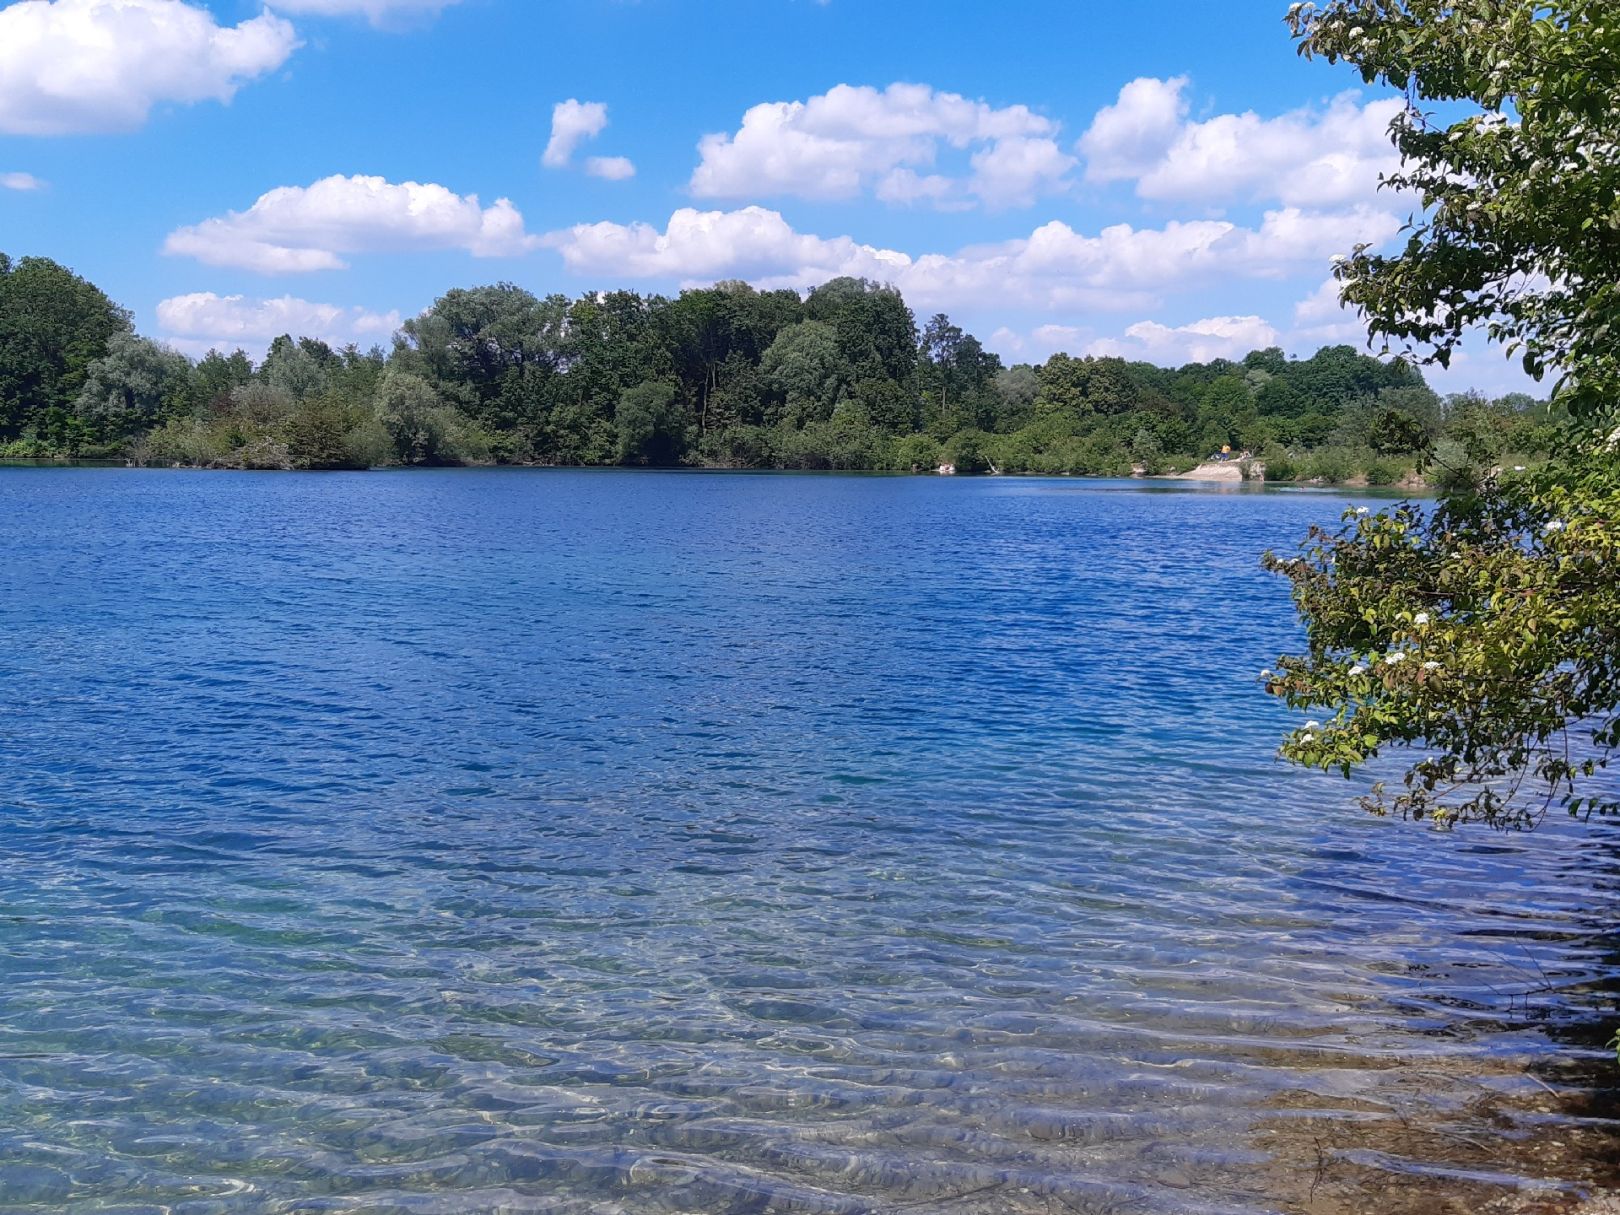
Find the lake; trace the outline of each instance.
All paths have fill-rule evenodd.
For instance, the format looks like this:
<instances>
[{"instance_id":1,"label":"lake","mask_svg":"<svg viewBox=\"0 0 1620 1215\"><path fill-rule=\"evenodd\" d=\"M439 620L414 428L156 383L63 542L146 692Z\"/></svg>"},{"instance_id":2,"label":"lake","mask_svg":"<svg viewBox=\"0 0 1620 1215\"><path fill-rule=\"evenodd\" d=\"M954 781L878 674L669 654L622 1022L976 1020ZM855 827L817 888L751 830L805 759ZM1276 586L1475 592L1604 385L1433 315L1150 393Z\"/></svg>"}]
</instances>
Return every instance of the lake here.
<instances>
[{"instance_id":1,"label":"lake","mask_svg":"<svg viewBox=\"0 0 1620 1215\"><path fill-rule=\"evenodd\" d=\"M1259 690L1257 671L1300 640L1285 584L1258 569L1258 555L1339 516L1345 496L1113 482L504 470L307 475L0 469L0 634L0 1209L17 1212L867 1212L1265 1212L1295 1201L1288 1126L1307 1115L1312 1137L1396 1118L1466 1129L1474 1096L1536 1092L1525 1065L1595 1058L1565 1028L1603 1010L1618 961L1601 941L1620 901L1616 830L1557 823L1531 837L1430 831L1363 815L1351 784L1274 760L1289 715ZM1343 1158L1362 1186L1449 1168L1414 1136L1405 1149ZM1574 1128L1550 1112L1515 1133Z\"/></svg>"}]
</instances>

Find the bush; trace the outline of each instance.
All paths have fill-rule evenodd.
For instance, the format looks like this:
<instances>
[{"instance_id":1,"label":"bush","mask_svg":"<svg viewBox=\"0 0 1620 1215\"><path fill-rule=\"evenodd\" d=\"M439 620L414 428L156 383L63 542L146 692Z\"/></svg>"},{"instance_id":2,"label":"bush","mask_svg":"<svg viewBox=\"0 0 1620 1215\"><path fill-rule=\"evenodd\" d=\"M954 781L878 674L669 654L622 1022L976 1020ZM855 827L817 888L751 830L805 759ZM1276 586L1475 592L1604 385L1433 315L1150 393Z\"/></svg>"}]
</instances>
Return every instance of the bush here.
<instances>
[{"instance_id":1,"label":"bush","mask_svg":"<svg viewBox=\"0 0 1620 1215\"><path fill-rule=\"evenodd\" d=\"M899 471L922 472L935 472L941 463L941 454L939 446L928 434L916 433L900 438L892 448L889 467Z\"/></svg>"},{"instance_id":2,"label":"bush","mask_svg":"<svg viewBox=\"0 0 1620 1215\"><path fill-rule=\"evenodd\" d=\"M685 449L685 417L677 399L677 388L672 382L662 380L644 382L621 393L615 412L615 424L617 428L617 457L619 463L667 466L676 464Z\"/></svg>"},{"instance_id":3,"label":"bush","mask_svg":"<svg viewBox=\"0 0 1620 1215\"><path fill-rule=\"evenodd\" d=\"M0 445L0 458L9 459L48 459L55 458L61 454L56 448L35 436L24 436Z\"/></svg>"},{"instance_id":4,"label":"bush","mask_svg":"<svg viewBox=\"0 0 1620 1215\"><path fill-rule=\"evenodd\" d=\"M989 450L992 463L1004 472L1019 473L1032 471L1038 457L1037 446L1026 430L1013 433L989 436Z\"/></svg>"},{"instance_id":5,"label":"bush","mask_svg":"<svg viewBox=\"0 0 1620 1215\"><path fill-rule=\"evenodd\" d=\"M1303 461L1302 474L1305 479L1332 484L1339 484L1349 480L1357 472L1358 462L1347 449L1336 447L1323 447L1308 454Z\"/></svg>"},{"instance_id":6,"label":"bush","mask_svg":"<svg viewBox=\"0 0 1620 1215\"><path fill-rule=\"evenodd\" d=\"M1102 435L1097 435L1082 441L1079 452L1082 467L1080 471L1086 475L1113 477L1128 477L1135 470L1131 454L1118 442Z\"/></svg>"},{"instance_id":7,"label":"bush","mask_svg":"<svg viewBox=\"0 0 1620 1215\"><path fill-rule=\"evenodd\" d=\"M216 467L229 464L232 454L229 436L222 427L208 425L197 419L173 419L134 442L130 449L130 458L141 467L182 465L196 467Z\"/></svg>"},{"instance_id":8,"label":"bush","mask_svg":"<svg viewBox=\"0 0 1620 1215\"><path fill-rule=\"evenodd\" d=\"M385 426L376 418L362 416L357 423L345 436L345 444L352 462L351 467L372 468L391 464L396 461L396 450L393 440Z\"/></svg>"},{"instance_id":9,"label":"bush","mask_svg":"<svg viewBox=\"0 0 1620 1215\"><path fill-rule=\"evenodd\" d=\"M876 432L837 420L810 423L800 430L782 427L775 433L775 447L778 466L791 469L816 470L864 470L883 467L889 462L887 437Z\"/></svg>"},{"instance_id":10,"label":"bush","mask_svg":"<svg viewBox=\"0 0 1620 1215\"><path fill-rule=\"evenodd\" d=\"M329 398L302 401L287 420L284 431L286 455L292 468L304 470L364 469L372 466L371 456L377 449L377 421L364 411Z\"/></svg>"},{"instance_id":11,"label":"bush","mask_svg":"<svg viewBox=\"0 0 1620 1215\"><path fill-rule=\"evenodd\" d=\"M963 430L952 436L947 442L945 447L947 460L954 465L958 473L966 475L980 474L991 470L991 464L988 443L989 436L978 430Z\"/></svg>"},{"instance_id":12,"label":"bush","mask_svg":"<svg viewBox=\"0 0 1620 1215\"><path fill-rule=\"evenodd\" d=\"M1393 485L1401 479L1405 469L1399 461L1385 457L1374 457L1364 462L1363 471L1368 485L1378 487Z\"/></svg>"},{"instance_id":13,"label":"bush","mask_svg":"<svg viewBox=\"0 0 1620 1215\"><path fill-rule=\"evenodd\" d=\"M699 454L704 462L713 467L743 469L771 468L776 465L776 451L773 431L767 427L751 425L735 425L705 435L700 445Z\"/></svg>"},{"instance_id":14,"label":"bush","mask_svg":"<svg viewBox=\"0 0 1620 1215\"><path fill-rule=\"evenodd\" d=\"M1445 439L1436 444L1435 460L1428 477L1442 495L1466 495L1472 492L1483 478L1484 468L1472 458L1461 442Z\"/></svg>"},{"instance_id":15,"label":"bush","mask_svg":"<svg viewBox=\"0 0 1620 1215\"><path fill-rule=\"evenodd\" d=\"M1264 480L1280 482L1297 480L1300 474L1299 465L1282 447L1272 446L1262 452L1261 459L1264 469Z\"/></svg>"},{"instance_id":16,"label":"bush","mask_svg":"<svg viewBox=\"0 0 1620 1215\"><path fill-rule=\"evenodd\" d=\"M1131 441L1130 454L1141 467L1144 474L1153 477L1163 471L1165 461L1164 452L1159 439L1152 429L1144 425L1137 430Z\"/></svg>"}]
</instances>

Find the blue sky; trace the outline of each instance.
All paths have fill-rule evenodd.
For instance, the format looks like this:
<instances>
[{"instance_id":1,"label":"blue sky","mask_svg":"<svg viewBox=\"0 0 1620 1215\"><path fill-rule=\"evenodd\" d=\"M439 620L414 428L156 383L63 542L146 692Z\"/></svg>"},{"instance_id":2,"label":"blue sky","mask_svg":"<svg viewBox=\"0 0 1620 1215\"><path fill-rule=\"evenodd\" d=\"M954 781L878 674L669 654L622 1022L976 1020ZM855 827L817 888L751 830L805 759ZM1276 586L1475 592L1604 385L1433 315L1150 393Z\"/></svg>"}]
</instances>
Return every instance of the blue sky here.
<instances>
[{"instance_id":1,"label":"blue sky","mask_svg":"<svg viewBox=\"0 0 1620 1215\"><path fill-rule=\"evenodd\" d=\"M922 317L944 310L1014 362L1055 351L1117 353L1172 364L1278 343L1294 353L1364 336L1326 288L1332 255L1361 240L1387 244L1412 204L1374 189L1389 156L1383 133L1394 101L1362 87L1353 72L1296 57L1275 0L1169 4L1150 11L1109 4L1025 0L1015 5L824 0L344 0L23 0L0 4L0 250L53 256L92 278L134 311L141 330L197 354L214 344L259 350L283 329L371 345L448 288L507 279L541 293L623 285L664 292L725 277L804 288L839 272L894 280ZM1479 345L1437 387L1522 388L1505 362Z\"/></svg>"}]
</instances>

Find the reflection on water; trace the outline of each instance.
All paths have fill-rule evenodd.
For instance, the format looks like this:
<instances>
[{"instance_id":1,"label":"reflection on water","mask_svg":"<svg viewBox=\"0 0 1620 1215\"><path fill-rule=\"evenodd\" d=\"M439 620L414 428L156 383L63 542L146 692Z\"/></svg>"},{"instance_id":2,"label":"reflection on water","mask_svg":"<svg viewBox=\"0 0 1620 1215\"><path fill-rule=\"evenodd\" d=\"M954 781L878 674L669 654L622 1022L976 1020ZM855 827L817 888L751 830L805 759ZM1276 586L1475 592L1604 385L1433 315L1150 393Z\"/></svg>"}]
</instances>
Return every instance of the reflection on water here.
<instances>
[{"instance_id":1,"label":"reflection on water","mask_svg":"<svg viewBox=\"0 0 1620 1215\"><path fill-rule=\"evenodd\" d=\"M1407 1112L1444 1122L1466 1093L1522 1087L1521 1062L1578 1056L1546 1024L1590 1010L1586 990L1616 973L1594 935L1615 907L1614 833L1559 824L1537 837L1444 837L1360 817L1344 784L1273 763L1282 714L1256 688L1253 671L1295 641L1286 588L1257 571L1256 553L1337 514L1336 500L1301 495L1144 493L1082 483L525 472L312 476L3 470L0 746L0 1205L9 1211L332 1212L1256 1212L1282 1204L1265 1130L1287 1109L1348 1124L1389 1103L1390 1077L1445 1076L1414 1086ZM1391 1173L1427 1163L1408 1154L1366 1166Z\"/></svg>"}]
</instances>

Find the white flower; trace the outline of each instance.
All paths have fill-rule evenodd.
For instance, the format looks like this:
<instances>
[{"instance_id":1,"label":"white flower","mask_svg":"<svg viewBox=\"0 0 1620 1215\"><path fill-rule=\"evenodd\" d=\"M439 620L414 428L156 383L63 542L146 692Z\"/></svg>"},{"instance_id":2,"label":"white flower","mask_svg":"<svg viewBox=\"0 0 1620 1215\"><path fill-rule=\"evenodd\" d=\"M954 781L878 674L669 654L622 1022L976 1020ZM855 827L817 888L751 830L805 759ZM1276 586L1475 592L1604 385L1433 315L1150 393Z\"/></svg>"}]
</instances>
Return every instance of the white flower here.
<instances>
[{"instance_id":1,"label":"white flower","mask_svg":"<svg viewBox=\"0 0 1620 1215\"><path fill-rule=\"evenodd\" d=\"M1369 508L1363 506L1356 508L1355 513L1358 516L1366 516L1370 513Z\"/></svg>"},{"instance_id":2,"label":"white flower","mask_svg":"<svg viewBox=\"0 0 1620 1215\"><path fill-rule=\"evenodd\" d=\"M1262 679L1271 679L1273 676L1273 671L1268 668L1261 670L1259 677Z\"/></svg>"},{"instance_id":3,"label":"white flower","mask_svg":"<svg viewBox=\"0 0 1620 1215\"><path fill-rule=\"evenodd\" d=\"M1423 664L1423 669L1427 671L1434 671L1440 669L1441 665L1438 661L1429 660Z\"/></svg>"},{"instance_id":4,"label":"white flower","mask_svg":"<svg viewBox=\"0 0 1620 1215\"><path fill-rule=\"evenodd\" d=\"M1310 743L1315 741L1315 734L1308 732L1301 735L1300 740L1303 743Z\"/></svg>"},{"instance_id":5,"label":"white flower","mask_svg":"<svg viewBox=\"0 0 1620 1215\"><path fill-rule=\"evenodd\" d=\"M1543 529L1544 533L1549 534L1554 534L1565 530L1567 526L1565 522L1558 520L1554 520L1547 523Z\"/></svg>"},{"instance_id":6,"label":"white flower","mask_svg":"<svg viewBox=\"0 0 1620 1215\"><path fill-rule=\"evenodd\" d=\"M1384 660L1387 665L1395 665L1404 662L1408 656L1403 652L1396 651L1386 655Z\"/></svg>"},{"instance_id":7,"label":"white flower","mask_svg":"<svg viewBox=\"0 0 1620 1215\"><path fill-rule=\"evenodd\" d=\"M1414 617L1414 623L1420 626L1428 624L1430 620L1430 615L1426 612L1419 612Z\"/></svg>"},{"instance_id":8,"label":"white flower","mask_svg":"<svg viewBox=\"0 0 1620 1215\"><path fill-rule=\"evenodd\" d=\"M1307 722L1304 728L1308 731L1313 731L1321 728L1321 723L1314 719Z\"/></svg>"},{"instance_id":9,"label":"white flower","mask_svg":"<svg viewBox=\"0 0 1620 1215\"><path fill-rule=\"evenodd\" d=\"M1348 672L1350 676L1360 676L1366 674L1368 669L1364 664L1357 663L1352 666Z\"/></svg>"},{"instance_id":10,"label":"white flower","mask_svg":"<svg viewBox=\"0 0 1620 1215\"><path fill-rule=\"evenodd\" d=\"M1512 468L1514 472L1522 472L1526 471L1526 466L1522 465L1516 465Z\"/></svg>"}]
</instances>

